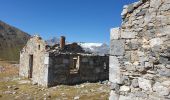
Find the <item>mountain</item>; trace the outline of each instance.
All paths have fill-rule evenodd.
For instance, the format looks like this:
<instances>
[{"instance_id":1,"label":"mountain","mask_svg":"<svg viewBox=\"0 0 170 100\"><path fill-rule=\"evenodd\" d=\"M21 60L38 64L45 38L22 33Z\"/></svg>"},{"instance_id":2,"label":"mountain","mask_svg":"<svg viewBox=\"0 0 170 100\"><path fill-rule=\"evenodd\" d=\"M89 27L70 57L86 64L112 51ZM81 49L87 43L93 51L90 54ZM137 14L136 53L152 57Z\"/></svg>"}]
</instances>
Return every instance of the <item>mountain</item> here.
<instances>
[{"instance_id":1,"label":"mountain","mask_svg":"<svg viewBox=\"0 0 170 100\"><path fill-rule=\"evenodd\" d=\"M54 37L48 40L46 40L46 43L51 46L55 44L59 44L60 42L60 38L56 37Z\"/></svg>"},{"instance_id":2,"label":"mountain","mask_svg":"<svg viewBox=\"0 0 170 100\"><path fill-rule=\"evenodd\" d=\"M86 43L82 42L77 44L79 45L87 52L91 52L91 53L100 55L109 54L109 46L107 44L103 43ZM60 39L58 37L54 37L48 40L46 40L46 43L51 46L55 44L59 44L60 43ZM67 44L71 44L70 43L66 41Z\"/></svg>"},{"instance_id":3,"label":"mountain","mask_svg":"<svg viewBox=\"0 0 170 100\"><path fill-rule=\"evenodd\" d=\"M107 44L103 43L78 43L85 51L90 52L94 54L102 55L107 54L109 54L109 46Z\"/></svg>"},{"instance_id":4,"label":"mountain","mask_svg":"<svg viewBox=\"0 0 170 100\"><path fill-rule=\"evenodd\" d=\"M0 21L0 59L4 60L13 61L19 61L19 53L20 51L26 43L27 41L30 37L30 35L14 27L9 25L2 21Z\"/></svg>"}]
</instances>

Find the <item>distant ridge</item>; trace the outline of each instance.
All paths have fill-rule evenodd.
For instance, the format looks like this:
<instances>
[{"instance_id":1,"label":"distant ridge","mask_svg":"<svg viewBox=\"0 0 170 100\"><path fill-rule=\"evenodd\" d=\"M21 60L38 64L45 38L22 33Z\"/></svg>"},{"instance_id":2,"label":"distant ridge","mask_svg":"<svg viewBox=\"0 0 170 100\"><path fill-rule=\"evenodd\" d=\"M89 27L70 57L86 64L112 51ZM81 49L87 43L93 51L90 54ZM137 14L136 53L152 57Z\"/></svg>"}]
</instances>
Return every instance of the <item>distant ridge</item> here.
<instances>
[{"instance_id":1,"label":"distant ridge","mask_svg":"<svg viewBox=\"0 0 170 100\"><path fill-rule=\"evenodd\" d=\"M90 52L94 54L102 55L109 54L109 45L108 45L104 43L93 43L79 42L81 43L77 43L87 52ZM58 37L54 37L48 40L46 40L46 43L49 45L59 44L60 43L60 39ZM66 43L69 44L69 42Z\"/></svg>"},{"instance_id":2,"label":"distant ridge","mask_svg":"<svg viewBox=\"0 0 170 100\"><path fill-rule=\"evenodd\" d=\"M30 35L28 33L24 32L19 29L7 24L4 22L0 20L0 58L1 60L14 61L19 61L19 53L20 51L26 43L27 41L30 37Z\"/></svg>"}]
</instances>

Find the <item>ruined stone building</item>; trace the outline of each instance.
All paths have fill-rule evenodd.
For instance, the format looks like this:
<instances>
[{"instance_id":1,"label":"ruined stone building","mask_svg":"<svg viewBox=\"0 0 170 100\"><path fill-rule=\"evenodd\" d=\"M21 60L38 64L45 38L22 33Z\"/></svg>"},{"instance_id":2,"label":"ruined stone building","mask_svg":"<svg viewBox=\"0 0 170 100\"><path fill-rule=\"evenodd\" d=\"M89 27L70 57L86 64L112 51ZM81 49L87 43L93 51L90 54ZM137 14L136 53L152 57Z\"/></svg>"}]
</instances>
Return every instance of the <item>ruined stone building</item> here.
<instances>
[{"instance_id":1,"label":"ruined stone building","mask_svg":"<svg viewBox=\"0 0 170 100\"><path fill-rule=\"evenodd\" d=\"M26 45L20 53L20 62L19 75L23 77L30 78L33 82L43 86L52 86L60 84L72 84L84 82L89 81L89 82L93 82L101 80L105 80L108 79L109 64L109 57L107 56L103 56L95 55L85 52L77 43L67 44L65 42L65 37L61 37L61 39L60 44L56 44L52 46L47 45L45 41L41 39L42 38L38 36L34 36L28 41Z\"/></svg>"},{"instance_id":2,"label":"ruined stone building","mask_svg":"<svg viewBox=\"0 0 170 100\"><path fill-rule=\"evenodd\" d=\"M110 52L109 79L111 83L112 81L111 87L110 100L170 100L170 0L141 0L129 5L124 6L123 11L121 15L123 20L122 24L120 28L111 28L111 34L110 38L111 44Z\"/></svg>"}]
</instances>

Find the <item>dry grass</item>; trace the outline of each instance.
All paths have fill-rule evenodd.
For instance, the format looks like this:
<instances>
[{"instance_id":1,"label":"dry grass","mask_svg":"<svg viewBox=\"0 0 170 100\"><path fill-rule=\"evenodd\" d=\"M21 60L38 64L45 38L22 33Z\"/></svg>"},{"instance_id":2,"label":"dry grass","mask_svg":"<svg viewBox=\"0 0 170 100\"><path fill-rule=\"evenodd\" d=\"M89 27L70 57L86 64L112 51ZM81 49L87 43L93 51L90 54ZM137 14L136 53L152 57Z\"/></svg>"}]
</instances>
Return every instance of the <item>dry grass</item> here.
<instances>
[{"instance_id":1,"label":"dry grass","mask_svg":"<svg viewBox=\"0 0 170 100\"><path fill-rule=\"evenodd\" d=\"M0 65L3 66L4 66L4 71L0 73L0 100L44 100L44 98L48 99L49 100L74 100L74 97L79 97L79 100L108 100L109 93L109 89L107 85L102 84L98 83L86 83L78 85L73 86L61 85L55 87L47 88L40 87L36 85L32 85L31 83L26 83L21 84L18 82L22 81L18 76L18 67L15 66L9 63L3 62L0 61ZM25 80L27 81L29 82L29 80ZM9 92L11 93L8 93Z\"/></svg>"}]
</instances>

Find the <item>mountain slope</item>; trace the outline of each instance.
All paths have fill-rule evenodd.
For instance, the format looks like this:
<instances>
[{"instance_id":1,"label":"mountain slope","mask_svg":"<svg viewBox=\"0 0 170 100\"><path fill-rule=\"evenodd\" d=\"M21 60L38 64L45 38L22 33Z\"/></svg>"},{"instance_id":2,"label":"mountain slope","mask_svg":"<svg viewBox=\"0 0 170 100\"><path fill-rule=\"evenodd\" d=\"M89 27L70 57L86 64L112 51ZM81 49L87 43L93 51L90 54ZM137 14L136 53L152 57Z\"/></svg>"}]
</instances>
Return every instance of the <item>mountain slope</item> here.
<instances>
[{"instance_id":1,"label":"mountain slope","mask_svg":"<svg viewBox=\"0 0 170 100\"><path fill-rule=\"evenodd\" d=\"M79 45L87 52L89 52L100 55L109 54L109 46L107 44L103 43L86 43L82 42L77 44ZM54 37L46 41L48 45L60 44L58 43L60 43L60 39L58 37ZM69 42L66 41L66 43L70 44L69 43Z\"/></svg>"},{"instance_id":2,"label":"mountain slope","mask_svg":"<svg viewBox=\"0 0 170 100\"><path fill-rule=\"evenodd\" d=\"M78 43L85 51L89 52L100 55L108 54L109 52L109 46L107 44L103 43Z\"/></svg>"},{"instance_id":3,"label":"mountain slope","mask_svg":"<svg viewBox=\"0 0 170 100\"><path fill-rule=\"evenodd\" d=\"M0 22L0 59L5 60L14 61L18 61L19 59L19 52L23 47L26 43L27 41L30 37L30 35L16 28L5 23L1 21Z\"/></svg>"}]
</instances>

